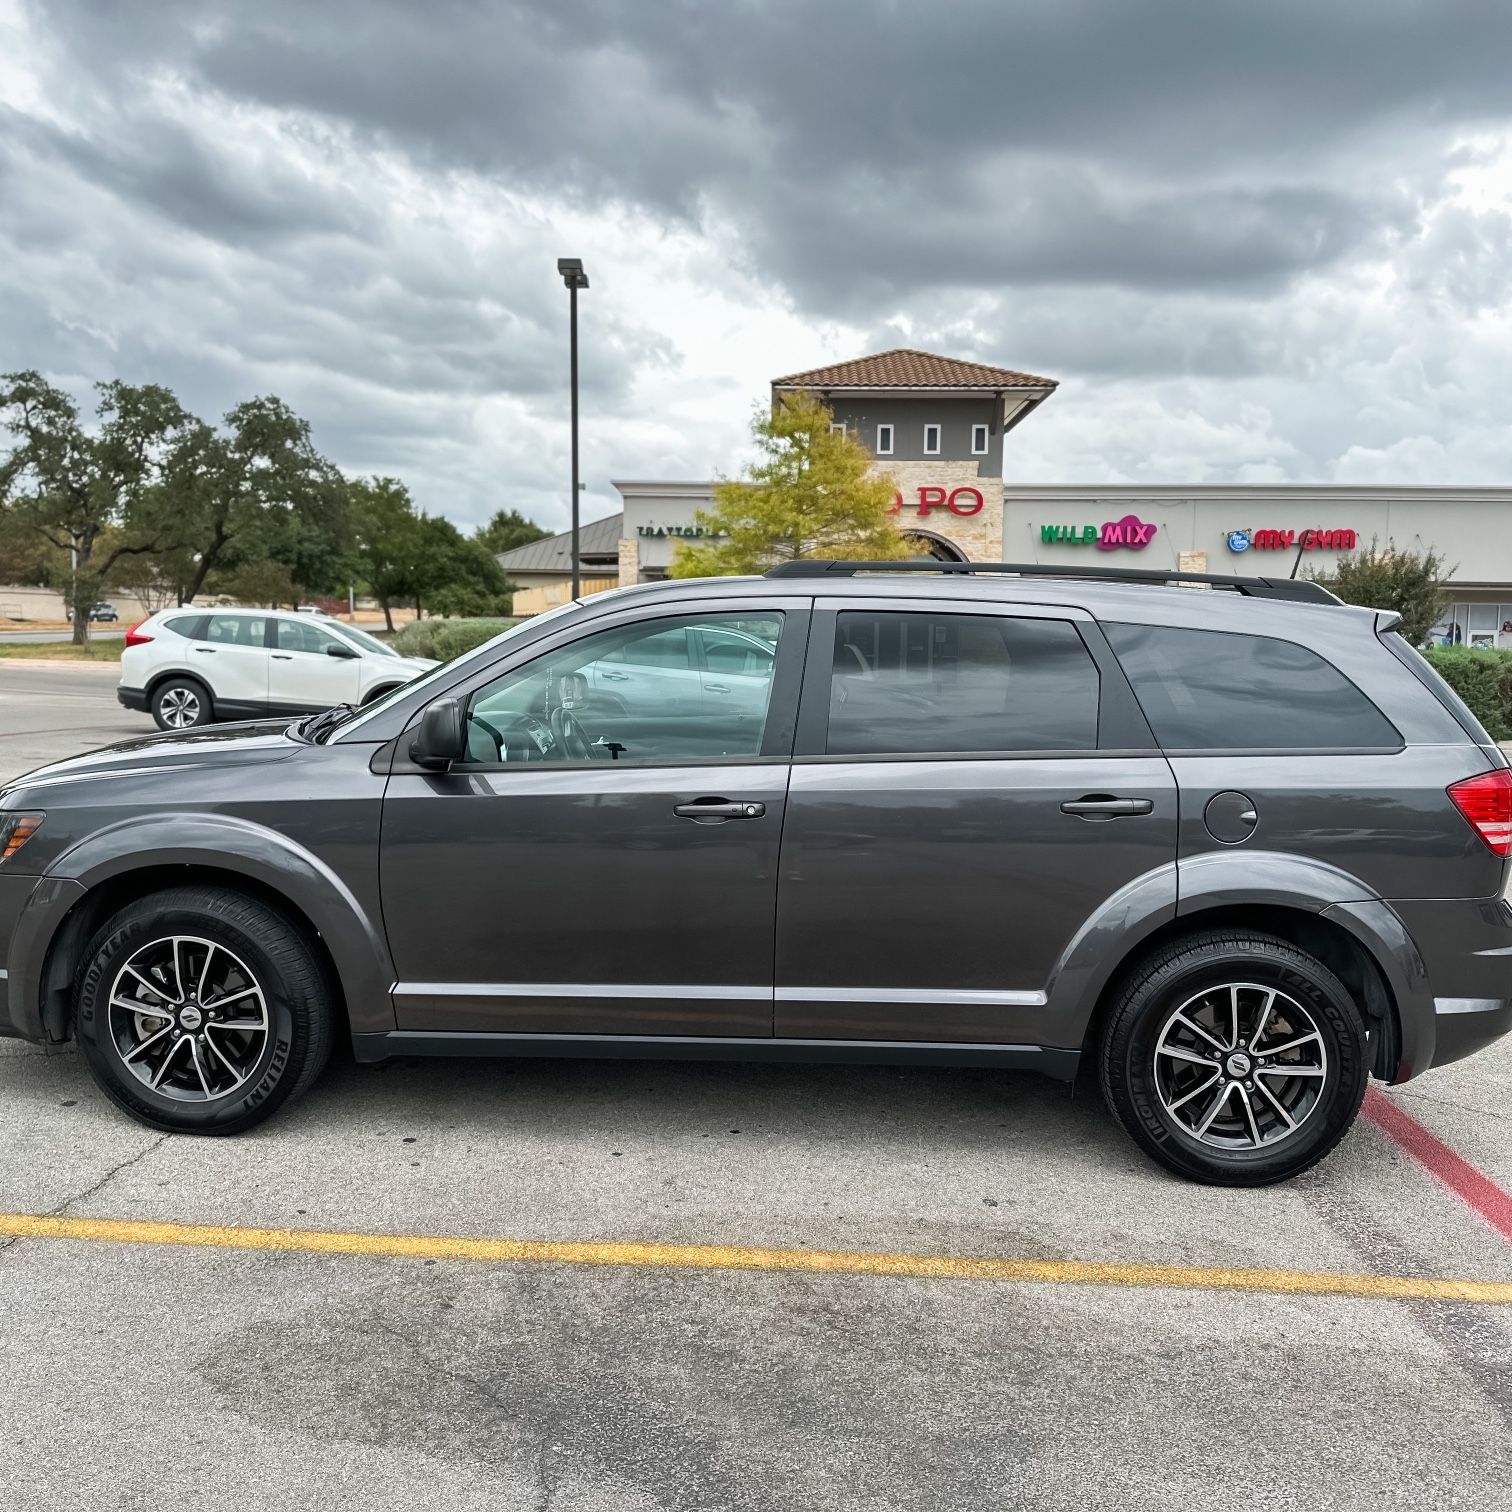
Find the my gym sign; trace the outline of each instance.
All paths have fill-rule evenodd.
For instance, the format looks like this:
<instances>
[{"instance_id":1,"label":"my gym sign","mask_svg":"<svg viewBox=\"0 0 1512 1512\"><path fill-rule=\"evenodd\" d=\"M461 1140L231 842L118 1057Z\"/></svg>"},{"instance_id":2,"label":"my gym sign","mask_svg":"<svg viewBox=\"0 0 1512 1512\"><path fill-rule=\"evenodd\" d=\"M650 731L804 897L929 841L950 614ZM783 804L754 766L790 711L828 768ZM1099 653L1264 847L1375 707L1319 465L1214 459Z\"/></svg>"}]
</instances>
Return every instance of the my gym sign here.
<instances>
[{"instance_id":1,"label":"my gym sign","mask_svg":"<svg viewBox=\"0 0 1512 1512\"><path fill-rule=\"evenodd\" d=\"M1042 544L1069 545L1094 545L1103 550L1123 548L1139 550L1149 544L1158 530L1158 524L1143 522L1132 514L1115 521L1106 522L1100 526L1088 525L1074 526L1044 524L1040 526Z\"/></svg>"},{"instance_id":2,"label":"my gym sign","mask_svg":"<svg viewBox=\"0 0 1512 1512\"><path fill-rule=\"evenodd\" d=\"M1244 529L1224 532L1229 551L1239 554L1251 549L1264 550L1286 550L1294 547L1303 550L1330 550L1353 551L1357 544L1357 533L1352 529L1323 529L1284 530L1274 529Z\"/></svg>"}]
</instances>

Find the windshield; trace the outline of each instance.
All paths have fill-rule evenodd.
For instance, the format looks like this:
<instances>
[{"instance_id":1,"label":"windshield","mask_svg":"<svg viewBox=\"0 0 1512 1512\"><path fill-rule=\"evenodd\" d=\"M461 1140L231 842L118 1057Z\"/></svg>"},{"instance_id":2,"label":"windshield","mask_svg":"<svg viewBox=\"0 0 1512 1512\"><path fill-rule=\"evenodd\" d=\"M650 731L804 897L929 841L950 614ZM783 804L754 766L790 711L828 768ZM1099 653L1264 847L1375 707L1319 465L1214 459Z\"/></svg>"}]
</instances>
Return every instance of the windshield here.
<instances>
[{"instance_id":1,"label":"windshield","mask_svg":"<svg viewBox=\"0 0 1512 1512\"><path fill-rule=\"evenodd\" d=\"M443 662L350 714L338 725L330 726L330 735L339 730L344 734L354 733L373 716L384 710L400 697L407 696L418 688L441 679L457 666L483 654L525 631L547 622L583 610L581 601L571 600L546 612L522 621L453 662Z\"/></svg>"},{"instance_id":2,"label":"windshield","mask_svg":"<svg viewBox=\"0 0 1512 1512\"><path fill-rule=\"evenodd\" d=\"M324 626L350 641L366 653L393 657L399 655L392 648L368 633L353 626L334 621L327 621Z\"/></svg>"}]
</instances>

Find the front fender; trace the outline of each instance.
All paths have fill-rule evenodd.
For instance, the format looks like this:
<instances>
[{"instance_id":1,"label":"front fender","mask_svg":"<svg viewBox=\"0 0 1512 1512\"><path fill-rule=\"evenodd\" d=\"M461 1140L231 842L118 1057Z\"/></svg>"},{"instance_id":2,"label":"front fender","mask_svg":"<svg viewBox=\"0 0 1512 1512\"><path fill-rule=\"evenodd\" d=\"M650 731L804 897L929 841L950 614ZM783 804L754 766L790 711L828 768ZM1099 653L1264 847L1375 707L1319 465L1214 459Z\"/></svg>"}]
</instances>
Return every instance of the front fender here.
<instances>
[{"instance_id":1,"label":"front fender","mask_svg":"<svg viewBox=\"0 0 1512 1512\"><path fill-rule=\"evenodd\" d=\"M387 1031L394 1027L391 993L395 977L375 899L367 905L326 861L286 834L233 815L209 813L133 817L91 833L75 847L55 858L28 905L25 929L18 930L10 975L11 1015L21 1034L41 1039L42 976L48 949L76 904L91 893L134 872L180 865L244 877L283 897L314 927L330 954L343 990L354 1032Z\"/></svg>"}]
</instances>

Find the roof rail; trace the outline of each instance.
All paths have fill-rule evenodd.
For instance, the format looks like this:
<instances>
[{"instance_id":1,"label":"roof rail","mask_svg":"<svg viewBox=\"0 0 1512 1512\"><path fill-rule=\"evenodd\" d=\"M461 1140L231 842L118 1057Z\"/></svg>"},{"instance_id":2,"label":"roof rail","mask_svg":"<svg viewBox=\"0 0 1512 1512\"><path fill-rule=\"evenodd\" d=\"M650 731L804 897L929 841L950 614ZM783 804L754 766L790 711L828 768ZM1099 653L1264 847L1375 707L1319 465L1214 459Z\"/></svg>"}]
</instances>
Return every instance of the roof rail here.
<instances>
[{"instance_id":1,"label":"roof rail","mask_svg":"<svg viewBox=\"0 0 1512 1512\"><path fill-rule=\"evenodd\" d=\"M851 577L864 573L936 573L970 575L987 574L1073 579L1142 584L1192 583L1227 589L1249 597L1298 602L1337 605L1342 602L1323 585L1312 580L1209 574L1169 570L1058 567L1041 564L1020 564L997 562L901 561L897 560L847 561L794 560L769 568L764 576L779 578L812 578Z\"/></svg>"}]
</instances>

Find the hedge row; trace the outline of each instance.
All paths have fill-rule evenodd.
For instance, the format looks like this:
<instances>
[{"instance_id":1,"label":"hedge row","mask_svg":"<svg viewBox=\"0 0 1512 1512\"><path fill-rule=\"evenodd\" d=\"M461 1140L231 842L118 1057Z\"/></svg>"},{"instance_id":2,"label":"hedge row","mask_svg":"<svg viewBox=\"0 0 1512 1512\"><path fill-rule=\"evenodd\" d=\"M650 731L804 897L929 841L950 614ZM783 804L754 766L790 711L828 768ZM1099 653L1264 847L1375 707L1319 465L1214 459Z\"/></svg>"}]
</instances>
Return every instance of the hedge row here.
<instances>
[{"instance_id":1,"label":"hedge row","mask_svg":"<svg viewBox=\"0 0 1512 1512\"><path fill-rule=\"evenodd\" d=\"M1428 661L1461 697L1495 740L1512 740L1512 651L1458 647L1433 647L1423 653Z\"/></svg>"},{"instance_id":2,"label":"hedge row","mask_svg":"<svg viewBox=\"0 0 1512 1512\"><path fill-rule=\"evenodd\" d=\"M399 654L449 661L484 643L519 622L512 619L428 619L413 622L403 627L393 638L391 645Z\"/></svg>"}]
</instances>

